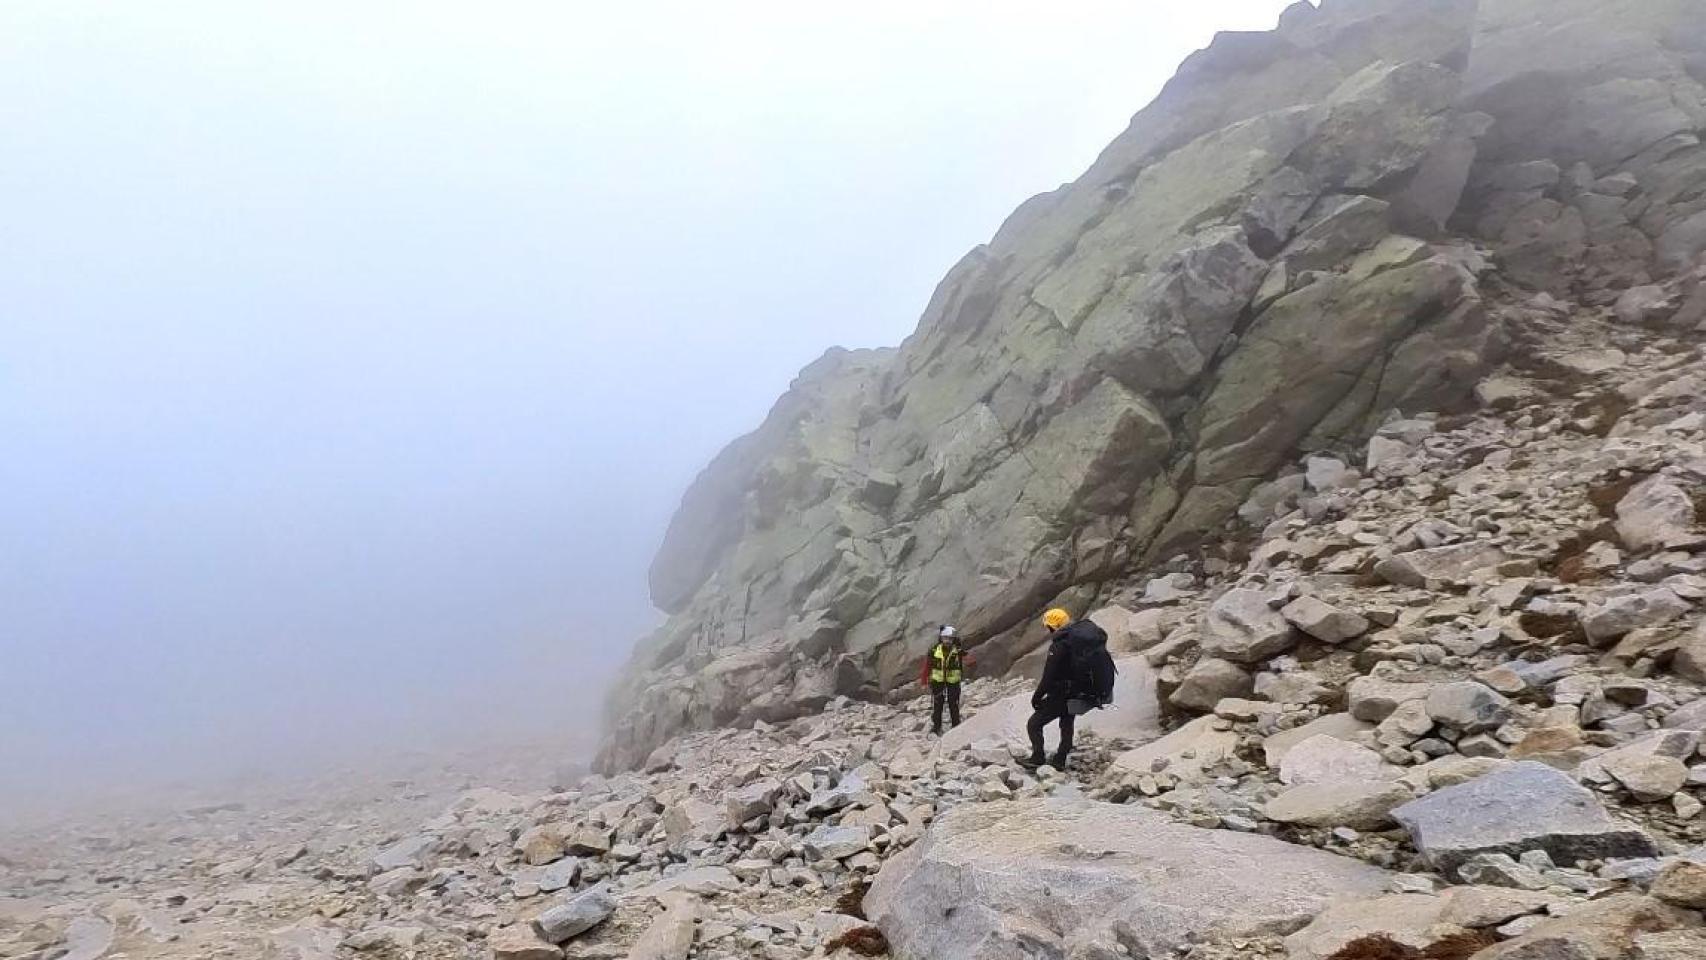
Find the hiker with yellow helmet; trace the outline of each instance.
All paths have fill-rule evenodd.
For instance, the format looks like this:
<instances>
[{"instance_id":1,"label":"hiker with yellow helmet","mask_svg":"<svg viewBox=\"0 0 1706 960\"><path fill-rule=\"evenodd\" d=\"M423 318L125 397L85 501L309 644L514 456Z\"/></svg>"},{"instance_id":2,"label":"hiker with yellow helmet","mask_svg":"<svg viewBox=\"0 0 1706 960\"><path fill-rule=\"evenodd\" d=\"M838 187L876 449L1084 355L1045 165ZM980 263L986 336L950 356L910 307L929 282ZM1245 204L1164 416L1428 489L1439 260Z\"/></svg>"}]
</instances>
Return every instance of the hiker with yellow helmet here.
<instances>
[{"instance_id":1,"label":"hiker with yellow helmet","mask_svg":"<svg viewBox=\"0 0 1706 960\"><path fill-rule=\"evenodd\" d=\"M1059 745L1051 765L1064 772L1072 748L1075 717L1068 706L1071 694L1071 655L1067 640L1073 619L1066 610L1055 608L1046 612L1041 621L1050 634L1050 644L1042 675L1031 700L1034 711L1026 725L1032 754L1020 764L1033 770L1050 762L1045 752L1044 729L1049 723L1058 721L1060 733Z\"/></svg>"}]
</instances>

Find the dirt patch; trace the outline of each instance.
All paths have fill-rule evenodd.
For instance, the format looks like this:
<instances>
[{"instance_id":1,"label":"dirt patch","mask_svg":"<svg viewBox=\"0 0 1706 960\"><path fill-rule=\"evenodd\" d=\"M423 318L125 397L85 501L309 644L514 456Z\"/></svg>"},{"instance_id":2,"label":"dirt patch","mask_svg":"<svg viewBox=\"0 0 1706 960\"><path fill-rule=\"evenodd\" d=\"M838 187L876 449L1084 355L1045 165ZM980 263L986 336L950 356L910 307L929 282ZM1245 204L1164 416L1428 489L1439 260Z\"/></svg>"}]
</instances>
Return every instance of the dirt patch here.
<instances>
[{"instance_id":1,"label":"dirt patch","mask_svg":"<svg viewBox=\"0 0 1706 960\"><path fill-rule=\"evenodd\" d=\"M862 920L868 919L864 911L864 898L869 886L868 882L862 878L857 878L839 896L835 905L835 912Z\"/></svg>"},{"instance_id":2,"label":"dirt patch","mask_svg":"<svg viewBox=\"0 0 1706 960\"><path fill-rule=\"evenodd\" d=\"M1420 950L1378 934L1365 937L1352 941L1330 956L1327 960L1467 960L1475 954L1499 942L1495 936L1485 930L1451 935Z\"/></svg>"},{"instance_id":3,"label":"dirt patch","mask_svg":"<svg viewBox=\"0 0 1706 960\"><path fill-rule=\"evenodd\" d=\"M866 926L852 929L825 943L825 953L832 956L839 951L845 950L858 956L871 957L887 956L889 952L889 945L884 935L875 927Z\"/></svg>"},{"instance_id":4,"label":"dirt patch","mask_svg":"<svg viewBox=\"0 0 1706 960\"><path fill-rule=\"evenodd\" d=\"M1598 578L1598 573L1587 566L1587 555L1583 552L1575 552L1564 557L1555 564L1556 574L1561 582L1569 584L1577 584L1590 582Z\"/></svg>"},{"instance_id":5,"label":"dirt patch","mask_svg":"<svg viewBox=\"0 0 1706 960\"><path fill-rule=\"evenodd\" d=\"M1567 614L1552 614L1529 611L1521 614L1518 619L1518 624L1525 633L1537 639L1550 639L1560 637L1576 638L1581 632L1579 621L1575 616ZM1585 635L1581 635L1581 639L1585 640Z\"/></svg>"},{"instance_id":6,"label":"dirt patch","mask_svg":"<svg viewBox=\"0 0 1706 960\"><path fill-rule=\"evenodd\" d=\"M1482 930L1452 935L1436 942L1425 949L1420 955L1423 960L1466 960L1481 951L1498 943L1498 939L1491 932Z\"/></svg>"},{"instance_id":7,"label":"dirt patch","mask_svg":"<svg viewBox=\"0 0 1706 960\"><path fill-rule=\"evenodd\" d=\"M1572 538L1560 545L1552 557L1543 565L1543 569L1555 576L1562 582L1572 584L1580 583L1593 579L1593 573L1587 566L1587 550L1592 542L1579 538Z\"/></svg>"},{"instance_id":8,"label":"dirt patch","mask_svg":"<svg viewBox=\"0 0 1706 960\"><path fill-rule=\"evenodd\" d=\"M1562 582L1571 584L1591 582L1602 577L1602 573L1590 567L1587 554L1592 547L1601 542L1613 542L1614 530L1609 523L1603 523L1592 529L1582 531L1560 542L1552 556L1541 563L1541 570L1556 577Z\"/></svg>"},{"instance_id":9,"label":"dirt patch","mask_svg":"<svg viewBox=\"0 0 1706 960\"><path fill-rule=\"evenodd\" d=\"M1421 956L1420 951L1382 935L1373 935L1353 940L1329 956L1326 960L1418 960Z\"/></svg>"}]
</instances>

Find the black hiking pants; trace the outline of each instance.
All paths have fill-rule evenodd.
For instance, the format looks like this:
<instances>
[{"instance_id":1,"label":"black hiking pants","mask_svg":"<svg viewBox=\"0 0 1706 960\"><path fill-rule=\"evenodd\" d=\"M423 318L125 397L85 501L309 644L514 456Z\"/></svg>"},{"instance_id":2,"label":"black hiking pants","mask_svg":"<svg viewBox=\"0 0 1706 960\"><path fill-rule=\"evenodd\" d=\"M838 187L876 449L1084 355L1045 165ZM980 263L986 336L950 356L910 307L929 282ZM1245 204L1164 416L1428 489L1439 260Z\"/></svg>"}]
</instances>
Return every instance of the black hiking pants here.
<instances>
[{"instance_id":1,"label":"black hiking pants","mask_svg":"<svg viewBox=\"0 0 1706 960\"><path fill-rule=\"evenodd\" d=\"M1068 709L1066 700L1062 698L1057 702L1050 700L1044 701L1037 707L1027 723L1027 731L1031 745L1031 760L1039 766L1047 760L1044 737L1044 729L1051 722L1059 721L1060 739L1053 766L1064 771L1073 743L1075 717Z\"/></svg>"},{"instance_id":2,"label":"black hiking pants","mask_svg":"<svg viewBox=\"0 0 1706 960\"><path fill-rule=\"evenodd\" d=\"M950 715L952 727L957 727L961 721L961 684L956 683L934 682L931 684L932 702L932 732L938 735L941 733L944 704L946 704Z\"/></svg>"}]
</instances>

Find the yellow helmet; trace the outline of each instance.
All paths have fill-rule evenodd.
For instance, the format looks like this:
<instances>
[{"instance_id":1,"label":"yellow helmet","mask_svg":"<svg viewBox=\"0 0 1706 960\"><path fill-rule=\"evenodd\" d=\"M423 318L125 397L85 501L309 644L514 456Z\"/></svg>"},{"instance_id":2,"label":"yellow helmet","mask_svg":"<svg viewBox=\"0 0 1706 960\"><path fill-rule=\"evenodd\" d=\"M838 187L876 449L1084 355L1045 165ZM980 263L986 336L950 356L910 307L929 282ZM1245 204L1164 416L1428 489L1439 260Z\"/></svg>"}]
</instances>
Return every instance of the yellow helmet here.
<instances>
[{"instance_id":1,"label":"yellow helmet","mask_svg":"<svg viewBox=\"0 0 1706 960\"><path fill-rule=\"evenodd\" d=\"M1061 629L1071 621L1071 616L1065 609L1055 608L1046 612L1042 619L1046 628L1052 631Z\"/></svg>"}]
</instances>

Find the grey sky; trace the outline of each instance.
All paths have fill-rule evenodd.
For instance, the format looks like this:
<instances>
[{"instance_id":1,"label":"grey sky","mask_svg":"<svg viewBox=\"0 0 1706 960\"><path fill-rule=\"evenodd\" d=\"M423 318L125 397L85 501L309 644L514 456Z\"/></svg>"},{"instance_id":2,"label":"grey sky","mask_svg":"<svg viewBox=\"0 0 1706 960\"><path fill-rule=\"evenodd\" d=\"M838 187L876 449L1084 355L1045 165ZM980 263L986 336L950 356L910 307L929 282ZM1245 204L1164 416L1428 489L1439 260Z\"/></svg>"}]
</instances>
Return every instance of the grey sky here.
<instances>
[{"instance_id":1,"label":"grey sky","mask_svg":"<svg viewBox=\"0 0 1706 960\"><path fill-rule=\"evenodd\" d=\"M725 441L755 425L795 372L830 346L895 344L910 331L937 278L1023 199L1075 176L1214 29L1271 28L1283 0L1206 3L440 3L10 0L0 13L0 667L0 798L78 782L285 763L329 750L535 730L587 717L599 679L652 622L643 572L681 489Z\"/></svg>"}]
</instances>

